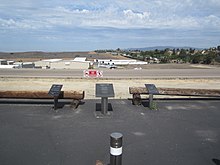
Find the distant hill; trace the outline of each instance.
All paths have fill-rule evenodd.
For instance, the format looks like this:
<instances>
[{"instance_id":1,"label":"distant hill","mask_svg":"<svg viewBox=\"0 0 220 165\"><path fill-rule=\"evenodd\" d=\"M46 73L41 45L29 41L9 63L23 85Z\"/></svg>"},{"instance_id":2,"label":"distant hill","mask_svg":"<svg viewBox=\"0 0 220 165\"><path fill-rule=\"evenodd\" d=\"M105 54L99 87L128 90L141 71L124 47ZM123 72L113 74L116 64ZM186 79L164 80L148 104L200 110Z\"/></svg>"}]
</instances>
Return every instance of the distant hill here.
<instances>
[{"instance_id":1,"label":"distant hill","mask_svg":"<svg viewBox=\"0 0 220 165\"><path fill-rule=\"evenodd\" d=\"M132 50L130 51L135 50L146 51L157 50L155 49L159 50L163 50L167 48L172 49L188 49L192 48L190 49L202 50L203 48L188 47L187 46L183 47L179 47L169 46L155 46L153 47L136 48L128 48L124 50Z\"/></svg>"},{"instance_id":2,"label":"distant hill","mask_svg":"<svg viewBox=\"0 0 220 165\"><path fill-rule=\"evenodd\" d=\"M51 58L71 58L84 56L88 56L90 55L89 52L46 52L35 51L31 52L10 52L12 53L6 52L0 52L0 59L17 59L22 58L20 59L29 58L46 59Z\"/></svg>"},{"instance_id":3,"label":"distant hill","mask_svg":"<svg viewBox=\"0 0 220 165\"><path fill-rule=\"evenodd\" d=\"M46 59L66 59L70 60L75 58L76 57L85 57L90 60L95 59L118 59L120 58L125 59L125 57L118 56L114 56L110 53L105 53L87 52L46 52L34 51L32 52L10 52L12 53L6 52L0 52L0 59L14 60L17 61L36 61Z\"/></svg>"}]
</instances>

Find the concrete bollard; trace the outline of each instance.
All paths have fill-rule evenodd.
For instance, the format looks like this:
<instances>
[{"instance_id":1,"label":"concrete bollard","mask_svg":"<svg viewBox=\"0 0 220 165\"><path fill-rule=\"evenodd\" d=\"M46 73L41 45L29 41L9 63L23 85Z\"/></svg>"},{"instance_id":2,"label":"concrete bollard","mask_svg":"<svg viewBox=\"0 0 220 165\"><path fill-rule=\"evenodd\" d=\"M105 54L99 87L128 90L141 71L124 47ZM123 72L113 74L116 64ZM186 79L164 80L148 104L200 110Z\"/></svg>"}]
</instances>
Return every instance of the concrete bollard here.
<instances>
[{"instance_id":1,"label":"concrete bollard","mask_svg":"<svg viewBox=\"0 0 220 165\"><path fill-rule=\"evenodd\" d=\"M123 135L120 133L112 133L110 136L110 165L122 165L122 139Z\"/></svg>"}]
</instances>

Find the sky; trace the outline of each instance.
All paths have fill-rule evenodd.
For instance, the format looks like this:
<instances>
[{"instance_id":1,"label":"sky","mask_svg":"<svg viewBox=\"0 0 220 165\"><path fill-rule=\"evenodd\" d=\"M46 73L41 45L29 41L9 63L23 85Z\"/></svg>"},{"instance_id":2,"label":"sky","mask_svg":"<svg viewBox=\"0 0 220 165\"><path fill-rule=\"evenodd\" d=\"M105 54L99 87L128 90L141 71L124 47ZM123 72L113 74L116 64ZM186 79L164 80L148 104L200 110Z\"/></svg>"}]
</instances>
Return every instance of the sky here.
<instances>
[{"instance_id":1,"label":"sky","mask_svg":"<svg viewBox=\"0 0 220 165\"><path fill-rule=\"evenodd\" d=\"M47 1L43 0L0 0L0 52L33 51L46 51L50 52L63 51L90 51L100 49L135 48L139 48L157 46L178 46L176 47L189 46L199 48L206 48L220 46L220 0L140 0L136 1L132 0L51 0Z\"/></svg>"}]
</instances>

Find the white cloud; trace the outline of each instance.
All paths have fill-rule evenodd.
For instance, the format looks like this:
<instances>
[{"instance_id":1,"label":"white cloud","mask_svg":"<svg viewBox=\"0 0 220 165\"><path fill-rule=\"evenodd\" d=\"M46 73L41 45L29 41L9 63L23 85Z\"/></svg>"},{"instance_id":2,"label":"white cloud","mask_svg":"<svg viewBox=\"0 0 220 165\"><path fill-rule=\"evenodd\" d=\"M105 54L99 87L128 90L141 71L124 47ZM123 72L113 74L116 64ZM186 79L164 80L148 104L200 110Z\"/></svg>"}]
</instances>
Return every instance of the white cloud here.
<instances>
[{"instance_id":1,"label":"white cloud","mask_svg":"<svg viewBox=\"0 0 220 165\"><path fill-rule=\"evenodd\" d=\"M89 12L89 10L85 9L79 9L71 10L61 6L57 7L53 10L60 13L73 14L88 14Z\"/></svg>"},{"instance_id":2,"label":"white cloud","mask_svg":"<svg viewBox=\"0 0 220 165\"><path fill-rule=\"evenodd\" d=\"M33 3L27 0L23 2L24 8L15 3L16 0L14 0L15 5L12 11L9 1L0 5L0 28L14 28L27 29L48 28L64 26L67 27L92 27L99 26L119 28L176 28L174 29L183 28L201 28L212 27L217 28L219 25L219 17L214 9L212 14L212 8L218 8L220 5L220 0L212 0L206 5L209 6L203 9L205 10L200 10L208 0L188 0L184 1L184 3L176 0L146 0L134 1L130 0L110 1L103 1L97 0L90 2L85 1L72 3L68 0L69 4L65 1L62 6L61 3L53 3L56 5L51 4L51 7L48 5L41 7L44 1L39 0L39 3ZM202 5L198 4L201 1ZM215 3L217 6L213 7Z\"/></svg>"},{"instance_id":3,"label":"white cloud","mask_svg":"<svg viewBox=\"0 0 220 165\"><path fill-rule=\"evenodd\" d=\"M1 28L12 29L38 29L44 27L48 27L48 25L44 24L41 23L43 22L39 22L32 20L23 20L17 21L13 19L1 19L0 17L0 26Z\"/></svg>"},{"instance_id":4,"label":"white cloud","mask_svg":"<svg viewBox=\"0 0 220 165\"><path fill-rule=\"evenodd\" d=\"M129 9L130 10L124 10L123 12L125 16L129 19L139 19L143 20L144 19L148 19L150 15L150 13L148 12L139 13L133 12L133 11Z\"/></svg>"},{"instance_id":5,"label":"white cloud","mask_svg":"<svg viewBox=\"0 0 220 165\"><path fill-rule=\"evenodd\" d=\"M206 17L205 17L203 22L207 25L205 26L210 26L210 24L212 28L213 27L219 28L220 26L220 17L218 17L214 15L210 15Z\"/></svg>"}]
</instances>

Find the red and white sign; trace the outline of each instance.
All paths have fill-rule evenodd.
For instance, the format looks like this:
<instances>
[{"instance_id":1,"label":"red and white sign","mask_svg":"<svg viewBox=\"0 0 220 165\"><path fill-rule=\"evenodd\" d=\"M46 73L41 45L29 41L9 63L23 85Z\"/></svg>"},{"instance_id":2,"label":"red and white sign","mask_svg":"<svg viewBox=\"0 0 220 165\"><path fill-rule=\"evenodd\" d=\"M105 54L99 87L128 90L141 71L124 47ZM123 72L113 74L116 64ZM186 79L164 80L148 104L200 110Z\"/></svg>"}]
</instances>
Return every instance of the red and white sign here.
<instances>
[{"instance_id":1,"label":"red and white sign","mask_svg":"<svg viewBox=\"0 0 220 165\"><path fill-rule=\"evenodd\" d=\"M83 73L84 77L103 77L103 71L95 70L84 70Z\"/></svg>"}]
</instances>

